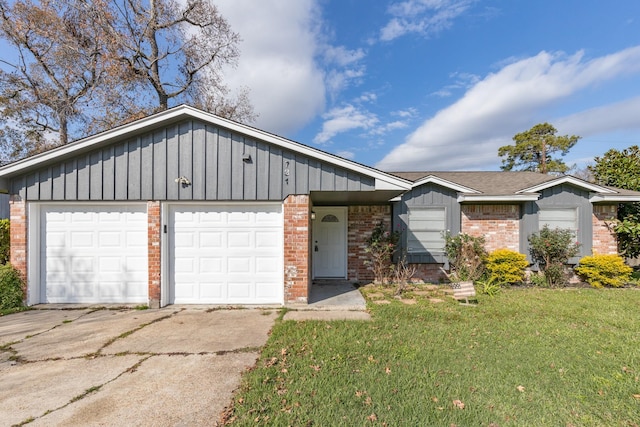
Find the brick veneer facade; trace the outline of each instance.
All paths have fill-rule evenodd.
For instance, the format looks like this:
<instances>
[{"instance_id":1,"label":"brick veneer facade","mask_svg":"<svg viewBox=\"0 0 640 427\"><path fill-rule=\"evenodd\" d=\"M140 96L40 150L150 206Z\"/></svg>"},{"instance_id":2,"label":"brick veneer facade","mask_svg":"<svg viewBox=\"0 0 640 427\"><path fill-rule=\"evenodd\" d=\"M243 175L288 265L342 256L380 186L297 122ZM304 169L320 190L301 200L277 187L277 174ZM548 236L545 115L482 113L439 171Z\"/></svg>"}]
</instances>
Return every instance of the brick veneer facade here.
<instances>
[{"instance_id":1,"label":"brick veneer facade","mask_svg":"<svg viewBox=\"0 0 640 427\"><path fill-rule=\"evenodd\" d=\"M161 286L161 218L160 214L161 210L159 201L147 201L148 228L148 295L150 308L160 308Z\"/></svg>"},{"instance_id":2,"label":"brick veneer facade","mask_svg":"<svg viewBox=\"0 0 640 427\"><path fill-rule=\"evenodd\" d=\"M505 248L515 251L519 251L519 226L520 208L516 205L461 205L461 231L472 236L485 236L485 247L489 253L495 250Z\"/></svg>"},{"instance_id":3,"label":"brick veneer facade","mask_svg":"<svg viewBox=\"0 0 640 427\"><path fill-rule=\"evenodd\" d=\"M23 293L25 301L27 297L27 288L26 290L27 277L27 215L25 202L18 196L12 195L9 202L10 206L10 262L19 272L25 283Z\"/></svg>"},{"instance_id":4,"label":"brick veneer facade","mask_svg":"<svg viewBox=\"0 0 640 427\"><path fill-rule=\"evenodd\" d=\"M594 205L592 218L593 228L593 233L592 250L594 254L614 254L618 253L617 241L615 233L608 227L607 222L611 221L617 218L617 205Z\"/></svg>"},{"instance_id":5,"label":"brick veneer facade","mask_svg":"<svg viewBox=\"0 0 640 427\"><path fill-rule=\"evenodd\" d=\"M308 195L289 195L284 202L284 281L284 298L286 303L308 303L310 284L310 201Z\"/></svg>"},{"instance_id":6,"label":"brick veneer facade","mask_svg":"<svg viewBox=\"0 0 640 427\"><path fill-rule=\"evenodd\" d=\"M373 281L374 277L371 267L365 263L368 257L365 251L367 239L371 236L374 227L382 220L389 230L391 226L391 206L351 206L348 208L347 263L347 272L348 280L356 282L365 283Z\"/></svg>"}]
</instances>

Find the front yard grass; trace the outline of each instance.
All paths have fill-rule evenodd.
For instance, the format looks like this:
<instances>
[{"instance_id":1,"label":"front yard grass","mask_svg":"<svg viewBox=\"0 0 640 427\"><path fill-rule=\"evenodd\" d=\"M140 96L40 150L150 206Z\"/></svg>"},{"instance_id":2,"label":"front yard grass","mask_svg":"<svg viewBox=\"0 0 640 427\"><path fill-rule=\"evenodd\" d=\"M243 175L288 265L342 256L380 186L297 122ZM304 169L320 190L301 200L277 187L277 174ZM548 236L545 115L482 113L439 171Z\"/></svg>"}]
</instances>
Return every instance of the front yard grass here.
<instances>
[{"instance_id":1,"label":"front yard grass","mask_svg":"<svg viewBox=\"0 0 640 427\"><path fill-rule=\"evenodd\" d=\"M226 415L227 423L234 425L330 426L335 425L500 426L638 426L640 422L640 289L509 289L492 298L480 295L477 307L462 306L449 298L434 303L429 292L413 293L414 304L399 301L380 289L365 287L363 292L389 304L375 304L370 300L371 322L308 322L281 321L277 322L255 368L243 376L243 383Z\"/></svg>"}]
</instances>

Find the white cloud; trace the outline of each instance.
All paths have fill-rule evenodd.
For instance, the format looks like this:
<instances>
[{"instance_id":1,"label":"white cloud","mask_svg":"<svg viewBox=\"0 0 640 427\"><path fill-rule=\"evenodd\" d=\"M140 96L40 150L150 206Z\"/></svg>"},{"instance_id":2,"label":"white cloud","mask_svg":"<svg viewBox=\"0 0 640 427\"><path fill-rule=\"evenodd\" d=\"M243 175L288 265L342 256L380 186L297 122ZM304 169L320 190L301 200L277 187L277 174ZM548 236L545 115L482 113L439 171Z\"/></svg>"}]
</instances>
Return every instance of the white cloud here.
<instances>
[{"instance_id":1,"label":"white cloud","mask_svg":"<svg viewBox=\"0 0 640 427\"><path fill-rule=\"evenodd\" d=\"M280 134L287 134L301 128L325 108L325 91L324 74L315 59L322 49L317 29L321 19L315 0L297 0L293 2L286 0L253 1L217 0L216 5L235 31L242 37L240 62L237 68L224 70L226 82L233 88L247 87L250 91L249 96L258 115L255 125L268 131ZM348 61L348 52L334 52L334 60ZM351 54L352 59L358 56L357 52Z\"/></svg>"},{"instance_id":2,"label":"white cloud","mask_svg":"<svg viewBox=\"0 0 640 427\"><path fill-rule=\"evenodd\" d=\"M321 132L316 135L313 142L319 144L324 144L336 135L345 132L356 129L370 130L376 126L379 121L376 115L365 110L358 108L351 104L333 109L323 115L324 122Z\"/></svg>"},{"instance_id":3,"label":"white cloud","mask_svg":"<svg viewBox=\"0 0 640 427\"><path fill-rule=\"evenodd\" d=\"M409 33L416 33L428 37L452 26L452 21L463 13L478 0L406 0L392 4L388 9L388 12L392 17L390 21L380 30L380 40L385 41L390 41Z\"/></svg>"},{"instance_id":4,"label":"white cloud","mask_svg":"<svg viewBox=\"0 0 640 427\"><path fill-rule=\"evenodd\" d=\"M461 99L426 121L408 137L405 142L394 149L375 166L384 170L452 170L479 169L499 163L496 152L501 145L510 144L512 135L534 125L546 109L580 91L623 75L640 73L640 45L613 54L585 61L582 51L570 56L545 52L507 65L495 73L490 74L470 88ZM606 120L599 119L601 129L608 126ZM631 122L632 118L626 117L625 122ZM621 103L616 110L626 105Z\"/></svg>"},{"instance_id":5,"label":"white cloud","mask_svg":"<svg viewBox=\"0 0 640 427\"><path fill-rule=\"evenodd\" d=\"M345 150L341 150L343 151L339 151L335 154L343 158L348 159L352 159L355 157L355 153L353 151Z\"/></svg>"}]
</instances>

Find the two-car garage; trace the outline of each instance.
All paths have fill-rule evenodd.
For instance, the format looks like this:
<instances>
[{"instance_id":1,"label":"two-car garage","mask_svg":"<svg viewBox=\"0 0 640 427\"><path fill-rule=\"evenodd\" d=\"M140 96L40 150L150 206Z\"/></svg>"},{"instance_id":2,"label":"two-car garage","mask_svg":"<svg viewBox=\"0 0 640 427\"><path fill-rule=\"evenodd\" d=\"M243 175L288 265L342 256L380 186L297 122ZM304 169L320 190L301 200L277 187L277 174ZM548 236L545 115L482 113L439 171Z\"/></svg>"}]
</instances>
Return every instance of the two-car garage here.
<instances>
[{"instance_id":1,"label":"two-car garage","mask_svg":"<svg viewBox=\"0 0 640 427\"><path fill-rule=\"evenodd\" d=\"M190 203L167 203L162 206L162 300L164 304L281 304L283 300L283 223L281 203L250 204ZM30 303L147 303L149 277L147 204L137 203L54 203L32 204L30 212L30 242L40 241L38 247L31 246L29 296ZM32 283L37 276L39 283Z\"/></svg>"}]
</instances>

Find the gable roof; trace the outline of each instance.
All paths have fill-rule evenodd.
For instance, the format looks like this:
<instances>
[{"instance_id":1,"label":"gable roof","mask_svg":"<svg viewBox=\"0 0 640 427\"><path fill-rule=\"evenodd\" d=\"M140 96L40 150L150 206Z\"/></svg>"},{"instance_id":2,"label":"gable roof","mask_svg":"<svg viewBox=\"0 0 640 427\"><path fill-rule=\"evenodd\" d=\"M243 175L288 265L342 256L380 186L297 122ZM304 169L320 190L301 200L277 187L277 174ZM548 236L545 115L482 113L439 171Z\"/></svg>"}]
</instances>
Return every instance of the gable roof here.
<instances>
[{"instance_id":1,"label":"gable roof","mask_svg":"<svg viewBox=\"0 0 640 427\"><path fill-rule=\"evenodd\" d=\"M458 200L462 202L479 201L536 201L540 196L539 192L545 189L566 183L583 189L592 193L590 202L633 202L640 201L640 192L599 185L569 175L555 176L526 171L482 171L460 172L439 172L392 172L397 176L412 181L414 188L428 182L435 182L438 178L441 185L459 192ZM459 191L460 186L469 188L473 191ZM457 186L448 186L445 182L452 182Z\"/></svg>"},{"instance_id":2,"label":"gable roof","mask_svg":"<svg viewBox=\"0 0 640 427\"><path fill-rule=\"evenodd\" d=\"M181 105L92 136L87 137L40 154L11 163L0 168L0 186L6 187L6 178L26 172L30 170L75 154L81 153L105 143L109 143L166 124L189 118L194 119L257 139L303 155L308 156L333 165L375 179L375 190L392 190L403 191L411 188L411 183L403 178L386 173L371 167L354 162L300 143L263 131L253 127L229 120L187 105Z\"/></svg>"}]
</instances>

